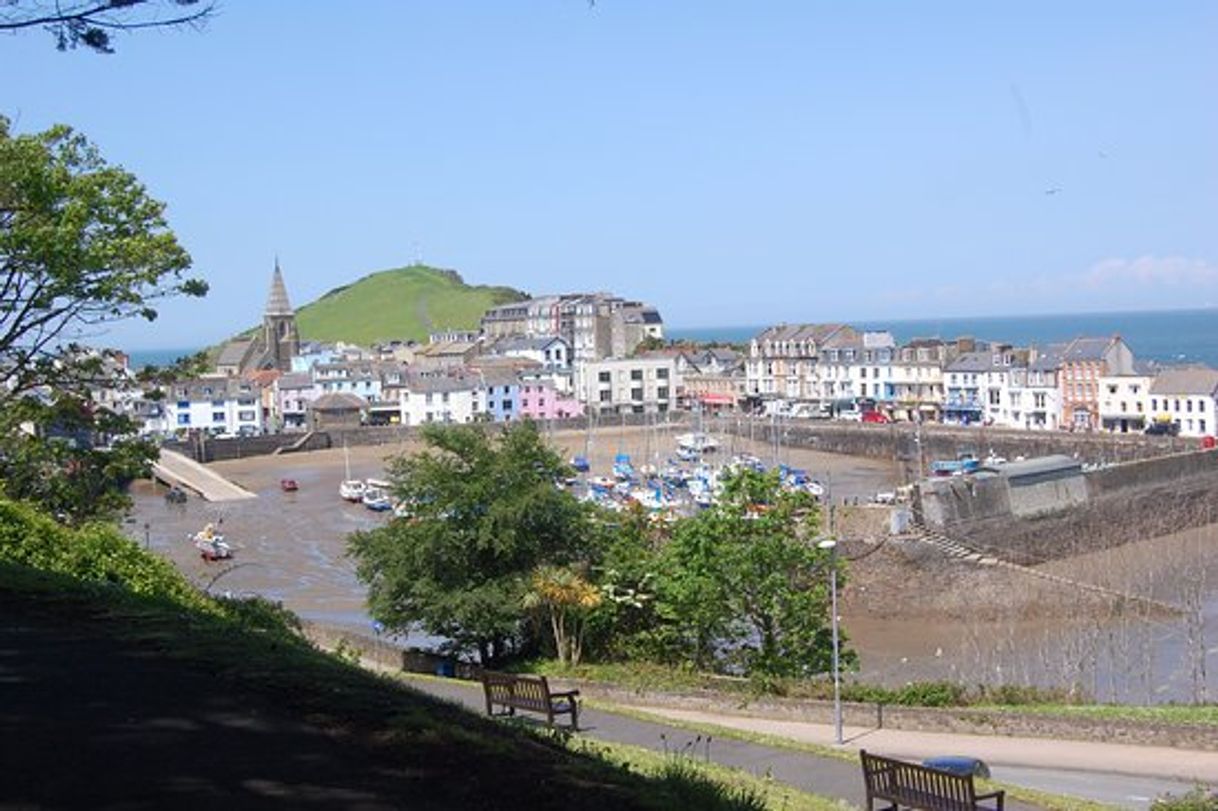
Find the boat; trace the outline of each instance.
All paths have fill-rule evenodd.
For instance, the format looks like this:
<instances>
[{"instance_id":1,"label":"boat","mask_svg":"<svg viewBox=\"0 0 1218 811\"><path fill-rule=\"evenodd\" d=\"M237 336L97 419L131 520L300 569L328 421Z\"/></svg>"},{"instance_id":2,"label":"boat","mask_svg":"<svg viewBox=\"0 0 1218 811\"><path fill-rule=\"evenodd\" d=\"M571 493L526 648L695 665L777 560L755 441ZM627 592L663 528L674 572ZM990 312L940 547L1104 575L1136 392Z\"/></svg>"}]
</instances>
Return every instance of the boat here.
<instances>
[{"instance_id":1,"label":"boat","mask_svg":"<svg viewBox=\"0 0 1218 811\"><path fill-rule=\"evenodd\" d=\"M203 529L192 536L191 540L203 559L208 562L231 559L233 555L233 551L230 545L225 541L224 536L216 532L214 525L209 523Z\"/></svg>"},{"instance_id":2,"label":"boat","mask_svg":"<svg viewBox=\"0 0 1218 811\"><path fill-rule=\"evenodd\" d=\"M614 477L620 480L629 480L634 478L635 472L629 455L620 453L615 456L612 470Z\"/></svg>"},{"instance_id":3,"label":"boat","mask_svg":"<svg viewBox=\"0 0 1218 811\"><path fill-rule=\"evenodd\" d=\"M932 460L930 468L933 476L958 476L976 471L980 466L980 462L973 454L961 454L956 460Z\"/></svg>"},{"instance_id":4,"label":"boat","mask_svg":"<svg viewBox=\"0 0 1218 811\"><path fill-rule=\"evenodd\" d=\"M282 491L287 492L296 492L299 488L297 481L294 479L286 478L280 480L280 486Z\"/></svg>"},{"instance_id":5,"label":"boat","mask_svg":"<svg viewBox=\"0 0 1218 811\"><path fill-rule=\"evenodd\" d=\"M344 441L344 447L345 477L339 486L339 494L342 499L353 503L362 501L364 495L366 490L366 485L362 480L352 479L348 449Z\"/></svg>"},{"instance_id":6,"label":"boat","mask_svg":"<svg viewBox=\"0 0 1218 811\"><path fill-rule=\"evenodd\" d=\"M713 452L718 449L718 442L711 436L703 432L692 432L676 436L676 440L679 450L693 451L700 454Z\"/></svg>"},{"instance_id":7,"label":"boat","mask_svg":"<svg viewBox=\"0 0 1218 811\"><path fill-rule=\"evenodd\" d=\"M365 488L362 498L362 502L368 509L379 512L387 511L393 509L393 502L389 495L391 484L383 480L369 479L364 482Z\"/></svg>"},{"instance_id":8,"label":"boat","mask_svg":"<svg viewBox=\"0 0 1218 811\"><path fill-rule=\"evenodd\" d=\"M615 486L616 482L612 477L602 476L596 476L589 478L588 483L591 488L595 489L606 490L611 489Z\"/></svg>"},{"instance_id":9,"label":"boat","mask_svg":"<svg viewBox=\"0 0 1218 811\"><path fill-rule=\"evenodd\" d=\"M590 467L587 457L580 454L572 457L570 464L571 467L578 472L585 473L589 471Z\"/></svg>"},{"instance_id":10,"label":"boat","mask_svg":"<svg viewBox=\"0 0 1218 811\"><path fill-rule=\"evenodd\" d=\"M360 480L344 480L339 487L339 494L344 500L357 503L362 501L367 488L364 482Z\"/></svg>"}]
</instances>

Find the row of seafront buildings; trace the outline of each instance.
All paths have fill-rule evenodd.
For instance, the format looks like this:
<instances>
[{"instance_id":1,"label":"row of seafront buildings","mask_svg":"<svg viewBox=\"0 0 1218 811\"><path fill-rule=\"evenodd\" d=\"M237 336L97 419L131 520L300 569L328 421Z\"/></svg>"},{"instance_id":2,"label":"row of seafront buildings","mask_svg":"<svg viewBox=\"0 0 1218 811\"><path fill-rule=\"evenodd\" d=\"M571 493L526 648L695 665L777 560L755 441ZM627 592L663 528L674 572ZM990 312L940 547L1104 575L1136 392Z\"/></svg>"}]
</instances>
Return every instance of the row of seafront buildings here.
<instances>
[{"instance_id":1,"label":"row of seafront buildings","mask_svg":"<svg viewBox=\"0 0 1218 811\"><path fill-rule=\"evenodd\" d=\"M844 324L774 325L751 340L746 367L746 393L753 406L771 411L828 415L840 410L855 411L860 404L893 420L992 425L1024 429L1100 430L1125 433L1143 431L1158 424L1187 437L1217 434L1218 371L1204 367L1154 368L1137 360L1121 337L1080 337L1071 341L1023 347L971 339L916 339L900 345L888 331L861 331Z\"/></svg>"},{"instance_id":2,"label":"row of seafront buildings","mask_svg":"<svg viewBox=\"0 0 1218 811\"><path fill-rule=\"evenodd\" d=\"M660 413L678 407L683 391L683 373L707 379L731 365L742 388L742 359L735 353L708 351L696 360L709 370L705 375L692 357L668 352L638 353L641 344L663 342L663 320L655 307L602 292L544 296L491 308L483 316L479 330L435 333L427 343L392 341L369 347L301 342L280 269L276 265L261 330L222 346L213 374L172 384L156 403L144 402L140 410L146 433L169 435L200 431L222 435L247 435L373 424L410 426L431 423L501 422L519 419L563 419L585 414ZM720 403L736 405L735 392Z\"/></svg>"}]
</instances>

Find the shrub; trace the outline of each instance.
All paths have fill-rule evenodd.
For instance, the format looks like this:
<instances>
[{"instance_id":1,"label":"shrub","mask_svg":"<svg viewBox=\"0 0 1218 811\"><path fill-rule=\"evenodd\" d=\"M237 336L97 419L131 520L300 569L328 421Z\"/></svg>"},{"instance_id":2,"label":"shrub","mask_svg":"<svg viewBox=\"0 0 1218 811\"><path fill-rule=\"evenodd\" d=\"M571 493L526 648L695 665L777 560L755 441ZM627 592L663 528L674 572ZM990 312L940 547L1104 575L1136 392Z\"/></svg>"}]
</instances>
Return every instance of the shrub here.
<instances>
[{"instance_id":1,"label":"shrub","mask_svg":"<svg viewBox=\"0 0 1218 811\"><path fill-rule=\"evenodd\" d=\"M1165 794L1155 799L1151 806L1151 811L1218 811L1218 793L1202 786L1198 786L1183 795Z\"/></svg>"},{"instance_id":2,"label":"shrub","mask_svg":"<svg viewBox=\"0 0 1218 811\"><path fill-rule=\"evenodd\" d=\"M145 551L114 527L106 524L89 524L77 529L62 526L29 505L0 500L0 560L75 578L90 584L120 587L138 595L155 597L211 612L216 610L217 604L200 593L167 561Z\"/></svg>"}]
</instances>

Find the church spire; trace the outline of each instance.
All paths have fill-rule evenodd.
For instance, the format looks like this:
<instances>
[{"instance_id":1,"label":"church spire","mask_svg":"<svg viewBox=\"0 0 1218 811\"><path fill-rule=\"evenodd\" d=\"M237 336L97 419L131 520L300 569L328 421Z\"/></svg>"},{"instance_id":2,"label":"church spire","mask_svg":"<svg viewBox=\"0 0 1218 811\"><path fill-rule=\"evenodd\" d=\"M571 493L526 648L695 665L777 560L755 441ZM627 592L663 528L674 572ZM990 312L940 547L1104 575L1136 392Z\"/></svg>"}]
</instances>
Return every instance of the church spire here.
<instances>
[{"instance_id":1,"label":"church spire","mask_svg":"<svg viewBox=\"0 0 1218 811\"><path fill-rule=\"evenodd\" d=\"M276 255L272 282L265 312L266 316L293 316L294 312L289 302L278 259Z\"/></svg>"}]
</instances>

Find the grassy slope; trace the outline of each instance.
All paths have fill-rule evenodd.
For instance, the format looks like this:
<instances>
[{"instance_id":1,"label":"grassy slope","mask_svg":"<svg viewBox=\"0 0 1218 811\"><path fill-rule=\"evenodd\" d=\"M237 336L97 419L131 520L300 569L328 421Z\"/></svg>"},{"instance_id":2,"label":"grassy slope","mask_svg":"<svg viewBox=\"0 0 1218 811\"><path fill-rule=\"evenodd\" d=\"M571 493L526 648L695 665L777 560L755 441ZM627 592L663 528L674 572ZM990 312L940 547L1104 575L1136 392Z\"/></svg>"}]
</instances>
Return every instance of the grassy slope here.
<instances>
[{"instance_id":1,"label":"grassy slope","mask_svg":"<svg viewBox=\"0 0 1218 811\"><path fill-rule=\"evenodd\" d=\"M362 344L394 338L425 340L429 331L445 328L475 328L485 310L498 304L520 299L522 294L509 288L465 285L455 274L420 265L372 273L350 285L332 291L297 311L297 320L301 336L305 340L335 341L340 340Z\"/></svg>"},{"instance_id":2,"label":"grassy slope","mask_svg":"<svg viewBox=\"0 0 1218 811\"><path fill-rule=\"evenodd\" d=\"M293 616L264 601L217 600L194 589L167 561L143 550L112 527L97 525L69 531L29 508L0 498L0 615L30 610L50 622L61 622L77 634L111 640L117 648L139 647L142 651L208 674L220 691L230 687L254 692L274 700L287 712L343 739L351 746L384 752L403 765L403 790L427 807L519 807L539 809L663 809L693 807L731 811L768 807L819 811L830 803L804 795L792 806L793 794L726 770L676 769L634 748L584 745L483 719L318 650L296 632Z\"/></svg>"}]
</instances>

